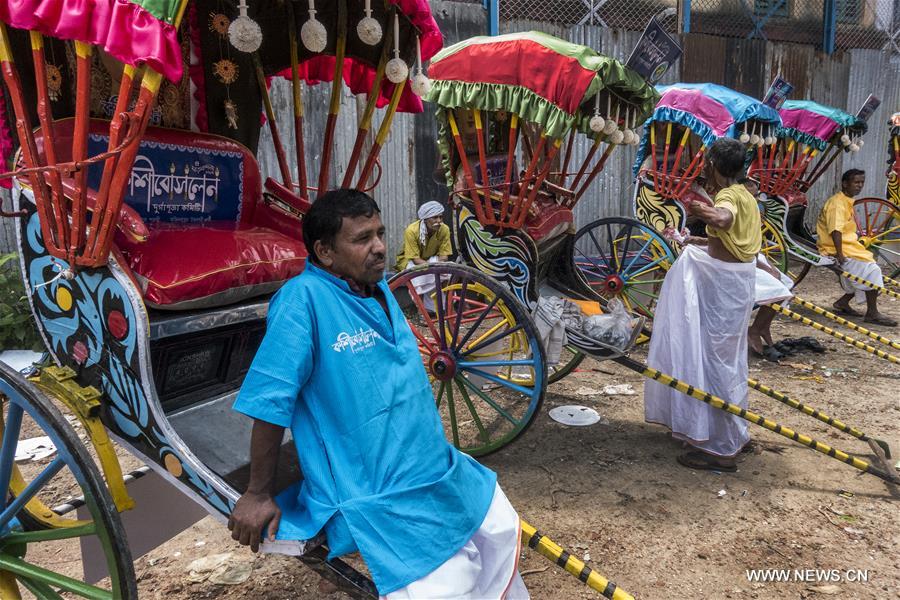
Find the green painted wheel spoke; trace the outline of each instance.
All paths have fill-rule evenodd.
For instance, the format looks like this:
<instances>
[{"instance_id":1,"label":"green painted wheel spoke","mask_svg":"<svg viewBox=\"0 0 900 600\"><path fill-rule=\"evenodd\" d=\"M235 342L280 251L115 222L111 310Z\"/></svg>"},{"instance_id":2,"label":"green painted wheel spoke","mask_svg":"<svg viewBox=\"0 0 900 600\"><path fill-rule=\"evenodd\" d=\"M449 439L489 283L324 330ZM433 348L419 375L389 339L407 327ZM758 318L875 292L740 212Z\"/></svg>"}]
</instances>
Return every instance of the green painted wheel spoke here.
<instances>
[{"instance_id":1,"label":"green painted wheel spoke","mask_svg":"<svg viewBox=\"0 0 900 600\"><path fill-rule=\"evenodd\" d=\"M436 396L436 407L439 411L442 401L445 388L445 382L441 382L438 392Z\"/></svg>"},{"instance_id":2,"label":"green painted wheel spoke","mask_svg":"<svg viewBox=\"0 0 900 600\"><path fill-rule=\"evenodd\" d=\"M97 528L94 521L86 524L69 527L59 527L50 529L21 532L13 531L3 536L2 540L4 544L9 545L45 542L83 537L96 534Z\"/></svg>"},{"instance_id":3,"label":"green painted wheel spoke","mask_svg":"<svg viewBox=\"0 0 900 600\"><path fill-rule=\"evenodd\" d=\"M21 578L17 581L40 600L61 600L62 596L55 591L48 585L44 582L36 581L26 578Z\"/></svg>"},{"instance_id":4,"label":"green painted wheel spoke","mask_svg":"<svg viewBox=\"0 0 900 600\"><path fill-rule=\"evenodd\" d=\"M643 289L634 289L636 288L640 288L644 282L640 282L640 284L635 284L627 287L631 290L630 293L634 294L638 294L652 298L658 300L659 296L651 291L647 291Z\"/></svg>"},{"instance_id":5,"label":"green painted wheel spoke","mask_svg":"<svg viewBox=\"0 0 900 600\"><path fill-rule=\"evenodd\" d=\"M451 429L453 444L456 448L460 448L458 426L456 414L454 398L453 399L452 385L446 386L447 393L448 407Z\"/></svg>"},{"instance_id":6,"label":"green painted wheel spoke","mask_svg":"<svg viewBox=\"0 0 900 600\"><path fill-rule=\"evenodd\" d=\"M0 552L0 569L7 571L21 578L52 585L62 590L76 594L89 600L113 600L112 592L95 587L61 574L53 572L29 563L19 558Z\"/></svg>"},{"instance_id":7,"label":"green painted wheel spoke","mask_svg":"<svg viewBox=\"0 0 900 600\"><path fill-rule=\"evenodd\" d=\"M520 423L513 417L470 381L466 378L461 378L465 385L486 403L497 412L512 424L517 427Z\"/></svg>"},{"instance_id":8,"label":"green painted wheel spoke","mask_svg":"<svg viewBox=\"0 0 900 600\"><path fill-rule=\"evenodd\" d=\"M632 303L636 305L643 310L646 316L652 316L653 312L642 303L635 299L630 293L626 291L625 294L626 298Z\"/></svg>"},{"instance_id":9,"label":"green painted wheel spoke","mask_svg":"<svg viewBox=\"0 0 900 600\"><path fill-rule=\"evenodd\" d=\"M456 376L454 380L463 399L470 413L479 432L479 436L485 444L489 443L490 437L485 429L483 424L475 409L470 397L464 387L459 380L463 378Z\"/></svg>"}]
</instances>

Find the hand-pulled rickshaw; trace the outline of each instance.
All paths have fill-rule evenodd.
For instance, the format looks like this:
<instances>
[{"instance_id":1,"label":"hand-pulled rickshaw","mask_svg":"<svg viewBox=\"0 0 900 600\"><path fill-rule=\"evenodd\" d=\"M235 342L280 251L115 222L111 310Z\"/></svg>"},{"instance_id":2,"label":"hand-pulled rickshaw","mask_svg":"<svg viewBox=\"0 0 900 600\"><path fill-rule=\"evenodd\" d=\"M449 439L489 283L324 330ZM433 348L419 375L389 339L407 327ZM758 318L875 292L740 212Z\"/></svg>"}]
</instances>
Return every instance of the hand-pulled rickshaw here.
<instances>
[{"instance_id":1,"label":"hand-pulled rickshaw","mask_svg":"<svg viewBox=\"0 0 900 600\"><path fill-rule=\"evenodd\" d=\"M575 233L573 208L586 195L616 146L637 141L634 130L646 117L658 97L652 87L624 65L589 48L536 32L467 39L440 52L428 67L432 86L426 98L436 104L442 165L451 194L454 240L462 263L428 266L400 273L390 282L393 290L407 289L417 314L410 320L428 369L434 380L437 398L454 444L475 456L491 452L512 441L526 429L539 411L546 385L570 372L582 357L580 350L599 356L610 356L609 350L571 333L559 364L545 365L545 354L530 314L548 284L581 298L596 298L593 266L598 250L642 268L659 256L669 259L663 239L629 218L602 219ZM435 277L437 310L430 315L414 290L415 279ZM619 233L618 240L606 239L607 246L590 249L578 240L600 242L592 230L599 228Z\"/></svg>"},{"instance_id":2,"label":"hand-pulled rickshaw","mask_svg":"<svg viewBox=\"0 0 900 600\"><path fill-rule=\"evenodd\" d=\"M855 202L857 229L860 240L877 258L888 278L885 282L896 288L898 284L896 280L900 274L900 113L895 113L889 121L890 133L888 145L888 165L885 198L862 198Z\"/></svg>"},{"instance_id":3,"label":"hand-pulled rickshaw","mask_svg":"<svg viewBox=\"0 0 900 600\"><path fill-rule=\"evenodd\" d=\"M60 598L56 590L90 598L136 598L137 592L132 558L118 512L133 506L110 438L223 522L247 483L250 422L229 409L264 331L269 295L306 264L300 222L313 197L340 185L369 190L379 171L378 156L396 112L421 112L422 65L441 45L441 36L425 1L256 2L252 8L218 0L65 4L25 0L0 6L0 61L19 145L11 175L14 217L24 282L50 360L27 378L0 364L0 489L5 490L0 507L0 597L17 599L22 589L42 598ZM109 576L107 585L88 585L25 553L29 545L98 537ZM297 163L291 169L277 129L265 79L277 74L292 80ZM326 562L321 539L294 543L293 552L354 595L374 595L372 584L339 560ZM343 88L366 98L351 156L334 156L334 138L340 113ZM18 441L37 434L50 437L58 453L48 465L31 471L13 462ZM327 82L331 94L320 150L304 147L315 138L304 121L304 100L316 97L319 82ZM281 178L263 181L255 155L262 106L275 143ZM285 440L279 472L281 488L301 477L292 440ZM62 412L72 413L88 433L89 447L74 433ZM76 499L63 503L62 489ZM87 517L74 517L79 505Z\"/></svg>"},{"instance_id":4,"label":"hand-pulled rickshaw","mask_svg":"<svg viewBox=\"0 0 900 600\"><path fill-rule=\"evenodd\" d=\"M805 277L811 266L829 266L834 261L818 253L813 236L805 226L804 220L808 202L806 194L811 187L833 164L842 153L857 151L867 128L865 122L841 110L805 100L786 101L779 111L783 123L774 137L757 148L748 170L748 176L759 183L764 221L780 234L780 238L774 238L773 243L780 246L785 254L787 272L797 284ZM798 260L800 265L793 264L791 258Z\"/></svg>"},{"instance_id":5,"label":"hand-pulled rickshaw","mask_svg":"<svg viewBox=\"0 0 900 600\"><path fill-rule=\"evenodd\" d=\"M750 97L720 85L705 83L695 84L680 83L660 88L661 97L647 123L638 151L634 169L636 177L633 209L637 219L661 233L668 229L678 231L697 226L685 208L689 201L709 202L697 181L702 178L707 148L717 139L724 137L734 138L745 144L749 152L759 144L773 139L781 122L776 110ZM770 262L784 271L785 257L773 241L779 239L779 231L764 223L765 244L762 251Z\"/></svg>"},{"instance_id":6,"label":"hand-pulled rickshaw","mask_svg":"<svg viewBox=\"0 0 900 600\"><path fill-rule=\"evenodd\" d=\"M729 135L758 143L758 138L773 138L780 121L777 112L746 96L713 85L731 104L730 110L717 101L713 116L725 117L723 122L709 124L674 106L652 116L644 133L637 205L639 220L619 218L602 219L573 235L570 217L566 212L587 189L584 177L597 174L614 146L634 138L616 129L634 127L627 116L645 108L642 99L654 96L643 90L628 108L628 92L600 67L593 74L581 73L581 87L551 88L538 97L535 89L549 78L543 69L520 71L535 52L561 63L548 71L578 73L595 55L589 50L537 33L472 39L447 48L436 56L428 70L433 84L427 98L437 104L443 165L452 194L455 240L463 263L426 264L398 274L390 281L395 293L406 293L413 308L408 317L433 383L447 434L454 444L472 454L487 454L511 442L535 419L547 381L543 348L528 310L550 294L597 301L603 311L608 310L607 299L622 292L607 288L609 275L636 276L659 270L644 282L638 296L652 300L675 253L660 233L668 226L682 227L686 217L679 200L702 171L705 148L717 137ZM891 479L890 469L870 464L733 405L626 356L638 336L633 335L624 347L611 348L566 327L570 347L575 351L610 360L689 395L879 477ZM754 380L753 388L865 441L873 439ZM416 292L416 278L432 278L434 311L430 312ZM572 154L576 136L586 137L590 144L585 155ZM704 94L713 88L687 85L687 96ZM652 317L651 305L631 302L630 306ZM582 94L573 98L552 95L552 91ZM590 240L590 246L577 247L578 238ZM570 113L559 113L561 106L570 106ZM549 240L541 236L546 230L554 234ZM684 125L672 117L681 112ZM568 245L555 236L569 236ZM560 377L569 369L559 364Z\"/></svg>"}]
</instances>

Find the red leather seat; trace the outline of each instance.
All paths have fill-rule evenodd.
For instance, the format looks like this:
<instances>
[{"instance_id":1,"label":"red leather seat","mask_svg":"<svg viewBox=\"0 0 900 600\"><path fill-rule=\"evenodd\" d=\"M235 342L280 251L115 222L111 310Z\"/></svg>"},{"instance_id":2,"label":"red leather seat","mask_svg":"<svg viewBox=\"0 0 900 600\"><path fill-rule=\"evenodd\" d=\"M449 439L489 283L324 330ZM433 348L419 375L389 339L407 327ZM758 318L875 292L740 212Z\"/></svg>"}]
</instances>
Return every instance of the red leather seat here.
<instances>
[{"instance_id":1,"label":"red leather seat","mask_svg":"<svg viewBox=\"0 0 900 600\"><path fill-rule=\"evenodd\" d=\"M307 254L301 235L301 217L309 205L291 201L291 192L272 181L266 185L281 202L264 201L257 161L247 148L232 140L214 135L149 127L141 141L126 193L116 244L142 290L146 304L158 309L177 310L219 306L271 292L303 270ZM58 161L70 160L74 119L56 121L54 132ZM90 156L107 150L109 122L92 119L88 146ZM98 187L101 171L99 166L90 168L87 179L93 188Z\"/></svg>"}]
</instances>

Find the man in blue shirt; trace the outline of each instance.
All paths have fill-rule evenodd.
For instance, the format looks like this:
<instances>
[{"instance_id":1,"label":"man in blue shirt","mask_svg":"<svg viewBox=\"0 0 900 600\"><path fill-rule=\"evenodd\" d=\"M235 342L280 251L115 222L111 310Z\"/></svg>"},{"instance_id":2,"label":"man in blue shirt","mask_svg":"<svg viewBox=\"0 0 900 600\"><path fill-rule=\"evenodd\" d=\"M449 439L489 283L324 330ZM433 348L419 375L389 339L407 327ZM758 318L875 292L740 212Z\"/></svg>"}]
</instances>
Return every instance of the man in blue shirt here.
<instances>
[{"instance_id":1,"label":"man in blue shirt","mask_svg":"<svg viewBox=\"0 0 900 600\"><path fill-rule=\"evenodd\" d=\"M386 598L528 598L517 569L519 549L519 519L496 482L496 475L447 443L414 336L383 278L386 251L380 211L370 196L355 190L336 190L320 197L303 220L303 234L310 260L304 273L288 282L271 301L265 335L233 408L253 418L250 479L247 491L237 502L228 524L234 538L255 551L269 540L309 540L324 528L332 558L359 550L380 593ZM286 428L290 426L304 479L273 498L279 448Z\"/></svg>"}]
</instances>

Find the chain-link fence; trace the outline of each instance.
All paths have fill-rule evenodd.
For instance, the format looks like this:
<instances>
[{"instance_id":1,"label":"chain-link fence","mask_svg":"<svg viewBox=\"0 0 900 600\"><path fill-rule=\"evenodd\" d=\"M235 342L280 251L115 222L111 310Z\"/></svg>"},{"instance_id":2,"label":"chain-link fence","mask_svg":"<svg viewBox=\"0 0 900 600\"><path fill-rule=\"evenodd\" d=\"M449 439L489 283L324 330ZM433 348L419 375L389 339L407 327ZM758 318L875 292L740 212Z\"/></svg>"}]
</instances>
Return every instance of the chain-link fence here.
<instances>
[{"instance_id":1,"label":"chain-link fence","mask_svg":"<svg viewBox=\"0 0 900 600\"><path fill-rule=\"evenodd\" d=\"M836 50L859 48L879 49L892 54L900 54L900 0L835 0L833 20L826 17L826 0L511 0L500 0L500 18L507 21L522 19L570 25L592 25L638 31L642 30L650 18L668 8L677 10L677 22L673 25L682 31L711 35L798 43L824 47L830 37Z\"/></svg>"}]
</instances>

